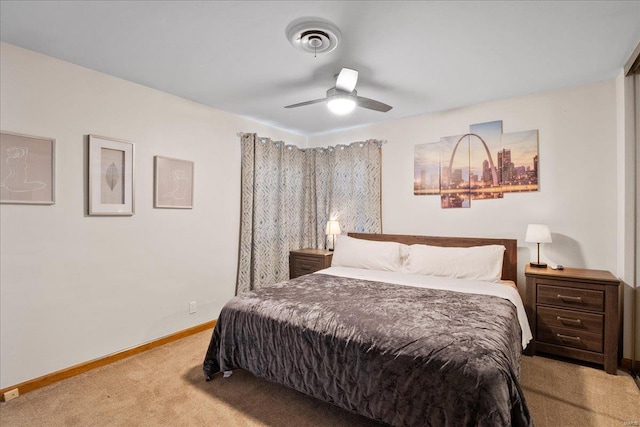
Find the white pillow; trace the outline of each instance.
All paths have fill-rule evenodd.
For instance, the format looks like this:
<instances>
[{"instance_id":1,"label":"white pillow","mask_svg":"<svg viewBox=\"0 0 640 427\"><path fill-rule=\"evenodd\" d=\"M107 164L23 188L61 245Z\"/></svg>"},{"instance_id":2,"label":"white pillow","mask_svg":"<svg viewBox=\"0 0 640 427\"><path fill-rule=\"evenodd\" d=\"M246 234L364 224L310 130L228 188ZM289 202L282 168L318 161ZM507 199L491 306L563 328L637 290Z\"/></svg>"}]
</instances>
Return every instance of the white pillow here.
<instances>
[{"instance_id":1,"label":"white pillow","mask_svg":"<svg viewBox=\"0 0 640 427\"><path fill-rule=\"evenodd\" d=\"M394 242L383 242L366 240L354 238L344 235L338 235L336 238L335 247L331 266L337 266L388 271L400 271L403 266L404 259L407 255L409 246Z\"/></svg>"},{"instance_id":2,"label":"white pillow","mask_svg":"<svg viewBox=\"0 0 640 427\"><path fill-rule=\"evenodd\" d=\"M445 247L422 245L411 245L408 259L403 270L408 273L485 281L498 282L501 278L504 253L506 249L503 245L491 245L462 248L458 247Z\"/></svg>"}]
</instances>

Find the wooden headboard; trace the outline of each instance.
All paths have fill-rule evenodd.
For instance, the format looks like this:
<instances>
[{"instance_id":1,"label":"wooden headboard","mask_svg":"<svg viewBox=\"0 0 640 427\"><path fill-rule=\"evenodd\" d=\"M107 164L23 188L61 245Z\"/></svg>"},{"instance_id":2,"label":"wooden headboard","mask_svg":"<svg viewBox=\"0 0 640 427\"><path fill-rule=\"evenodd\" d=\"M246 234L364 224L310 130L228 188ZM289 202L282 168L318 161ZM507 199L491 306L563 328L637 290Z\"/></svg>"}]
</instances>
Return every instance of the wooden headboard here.
<instances>
[{"instance_id":1,"label":"wooden headboard","mask_svg":"<svg viewBox=\"0 0 640 427\"><path fill-rule=\"evenodd\" d=\"M421 244L434 246L453 247L467 247L489 245L503 245L506 249L504 256L502 275L502 280L510 280L517 283L517 239L483 238L449 237L439 237L408 235L379 234L361 233L347 233L351 237L368 240L379 241L389 241L401 243L409 245L416 244Z\"/></svg>"}]
</instances>

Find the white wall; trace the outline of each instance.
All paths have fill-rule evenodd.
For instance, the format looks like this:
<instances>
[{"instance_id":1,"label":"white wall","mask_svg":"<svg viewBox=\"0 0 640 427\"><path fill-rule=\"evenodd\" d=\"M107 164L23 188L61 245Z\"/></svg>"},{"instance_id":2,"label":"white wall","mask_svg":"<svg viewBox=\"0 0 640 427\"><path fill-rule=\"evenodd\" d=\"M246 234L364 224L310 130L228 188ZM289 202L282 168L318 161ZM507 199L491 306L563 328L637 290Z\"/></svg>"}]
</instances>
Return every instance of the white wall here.
<instances>
[{"instance_id":1,"label":"white wall","mask_svg":"<svg viewBox=\"0 0 640 427\"><path fill-rule=\"evenodd\" d=\"M524 290L524 265L536 257L535 245L523 242L528 223L549 224L554 243L542 245L541 259L569 266L608 270L618 276L618 261L617 126L616 81L612 80L571 89L492 102L464 108L381 123L335 133L314 136L309 139L309 146L323 146L375 138L388 140L383 149L382 187L383 191L383 231L389 233L452 236L476 236L517 238L519 242L519 287ZM473 200L469 209L441 209L438 196L413 196L414 145L439 141L440 137L467 133L469 125L502 119L504 133L539 129L539 192L505 194L502 200ZM630 357L630 316L625 317L625 357Z\"/></svg>"},{"instance_id":2,"label":"white wall","mask_svg":"<svg viewBox=\"0 0 640 427\"><path fill-rule=\"evenodd\" d=\"M5 387L137 345L216 318L223 304L234 295L238 252L240 190L240 146L237 132L252 132L291 143L306 144L305 138L55 59L3 43L0 47L0 126L2 130L56 138L56 202L54 206L0 205L0 389ZM86 212L86 137L89 133L135 142L135 215L131 217L87 217ZM153 209L153 155L161 155L196 161L194 210ZM197 301L198 313L188 315L188 301Z\"/></svg>"}]
</instances>

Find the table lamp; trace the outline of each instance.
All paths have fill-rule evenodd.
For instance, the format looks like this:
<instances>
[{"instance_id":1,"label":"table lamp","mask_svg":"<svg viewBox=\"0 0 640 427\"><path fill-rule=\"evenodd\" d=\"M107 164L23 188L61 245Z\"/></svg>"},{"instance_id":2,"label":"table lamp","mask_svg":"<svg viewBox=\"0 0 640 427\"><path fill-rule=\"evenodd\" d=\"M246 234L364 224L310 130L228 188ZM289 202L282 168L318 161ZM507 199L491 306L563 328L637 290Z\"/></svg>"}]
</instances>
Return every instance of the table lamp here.
<instances>
[{"instance_id":1,"label":"table lamp","mask_svg":"<svg viewBox=\"0 0 640 427\"><path fill-rule=\"evenodd\" d=\"M341 231L339 223L337 220L328 220L326 226L326 232L325 234L329 236L329 235L333 236L332 247L328 250L333 251L335 246L335 235L340 234L341 234Z\"/></svg>"},{"instance_id":2,"label":"table lamp","mask_svg":"<svg viewBox=\"0 0 640 427\"><path fill-rule=\"evenodd\" d=\"M540 243L550 243L552 242L550 230L547 225L537 224L529 224L527 230L525 240L527 242L533 243L537 243L538 251L537 249L538 255L537 262L531 262L530 265L531 267L542 268L546 268L548 264L540 262Z\"/></svg>"}]
</instances>

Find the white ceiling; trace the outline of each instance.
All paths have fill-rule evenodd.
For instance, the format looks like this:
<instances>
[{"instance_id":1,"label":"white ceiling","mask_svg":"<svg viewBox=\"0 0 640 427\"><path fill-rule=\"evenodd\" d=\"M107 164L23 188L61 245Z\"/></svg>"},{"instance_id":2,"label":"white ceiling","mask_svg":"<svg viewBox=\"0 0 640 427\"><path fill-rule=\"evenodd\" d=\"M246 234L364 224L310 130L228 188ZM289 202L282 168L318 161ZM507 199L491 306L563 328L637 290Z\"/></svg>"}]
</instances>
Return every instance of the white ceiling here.
<instances>
[{"instance_id":1,"label":"white ceiling","mask_svg":"<svg viewBox=\"0 0 640 427\"><path fill-rule=\"evenodd\" d=\"M308 135L527 94L580 85L615 78L640 40L640 1L518 2L487 2L277 1L126 1L0 1L0 37L4 41L281 128ZM330 114L324 103L284 110L285 105L323 97L342 67L356 68L360 73L357 89L359 95L381 101L394 107L388 114L361 109L344 118ZM337 24L344 39L335 51L318 57L293 49L284 33L290 21L303 17L319 17Z\"/></svg>"}]
</instances>

